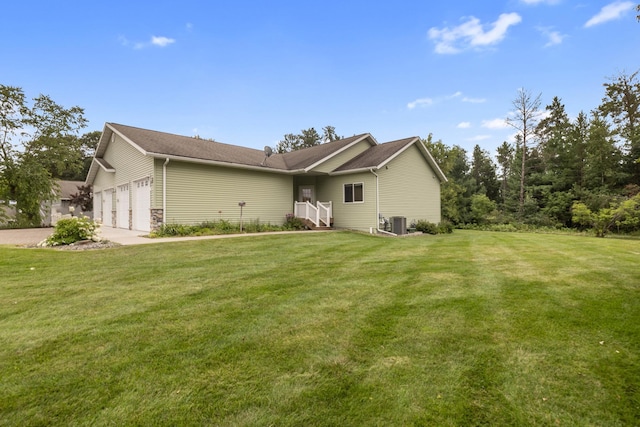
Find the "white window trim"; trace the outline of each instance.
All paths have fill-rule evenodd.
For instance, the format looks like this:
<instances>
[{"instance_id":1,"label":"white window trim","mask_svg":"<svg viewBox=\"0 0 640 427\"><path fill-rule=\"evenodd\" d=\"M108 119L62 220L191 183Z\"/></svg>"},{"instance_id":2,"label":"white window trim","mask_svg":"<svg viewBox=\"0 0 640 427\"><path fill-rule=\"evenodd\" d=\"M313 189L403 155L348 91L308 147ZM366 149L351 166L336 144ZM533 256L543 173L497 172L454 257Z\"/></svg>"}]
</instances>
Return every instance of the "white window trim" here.
<instances>
[{"instance_id":1,"label":"white window trim","mask_svg":"<svg viewBox=\"0 0 640 427\"><path fill-rule=\"evenodd\" d=\"M365 192L364 191L364 182L354 182L350 183L344 183L342 187L343 187L343 198L342 200L343 204L358 204L363 203L365 202L364 197ZM355 186L356 185L360 185L362 188L362 199L363 200L359 201L353 200L355 201L349 202L345 201L345 188L347 185L351 185L353 190ZM354 200L355 198L355 191L353 191L352 196L353 194Z\"/></svg>"}]
</instances>

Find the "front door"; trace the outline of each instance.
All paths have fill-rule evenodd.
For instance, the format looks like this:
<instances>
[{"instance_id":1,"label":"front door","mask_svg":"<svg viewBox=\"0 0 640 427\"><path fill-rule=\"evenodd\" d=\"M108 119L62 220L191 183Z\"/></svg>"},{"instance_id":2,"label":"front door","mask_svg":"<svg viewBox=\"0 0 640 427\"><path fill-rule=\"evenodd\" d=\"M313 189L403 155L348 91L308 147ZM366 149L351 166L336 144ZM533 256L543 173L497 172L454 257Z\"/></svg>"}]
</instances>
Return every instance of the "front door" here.
<instances>
[{"instance_id":1,"label":"front door","mask_svg":"<svg viewBox=\"0 0 640 427\"><path fill-rule=\"evenodd\" d=\"M312 185L306 185L302 186L299 186L299 192L298 201L303 202L308 202L312 204L316 203L315 202L315 195L314 186Z\"/></svg>"}]
</instances>

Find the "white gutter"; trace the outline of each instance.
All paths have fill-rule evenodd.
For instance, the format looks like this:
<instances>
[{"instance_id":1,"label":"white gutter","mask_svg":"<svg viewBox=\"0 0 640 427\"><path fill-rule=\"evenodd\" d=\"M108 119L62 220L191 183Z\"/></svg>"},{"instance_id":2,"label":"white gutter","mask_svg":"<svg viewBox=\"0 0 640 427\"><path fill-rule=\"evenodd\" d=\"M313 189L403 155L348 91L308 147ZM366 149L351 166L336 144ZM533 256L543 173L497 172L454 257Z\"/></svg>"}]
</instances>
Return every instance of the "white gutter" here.
<instances>
[{"instance_id":1,"label":"white gutter","mask_svg":"<svg viewBox=\"0 0 640 427\"><path fill-rule=\"evenodd\" d=\"M152 152L147 152L146 155L156 158L161 158L192 163L212 165L258 171L264 172L277 173L288 175L292 175L302 173L306 173L305 169L289 170L278 169L262 166L256 166L212 160L200 159L193 158Z\"/></svg>"},{"instance_id":2,"label":"white gutter","mask_svg":"<svg viewBox=\"0 0 640 427\"><path fill-rule=\"evenodd\" d=\"M167 173L167 166L170 160L171 159L167 158L166 159L163 165L163 202L162 200L163 208L163 224L166 224L167 213L166 208L167 210L167 200L166 191L167 187L166 183Z\"/></svg>"}]
</instances>

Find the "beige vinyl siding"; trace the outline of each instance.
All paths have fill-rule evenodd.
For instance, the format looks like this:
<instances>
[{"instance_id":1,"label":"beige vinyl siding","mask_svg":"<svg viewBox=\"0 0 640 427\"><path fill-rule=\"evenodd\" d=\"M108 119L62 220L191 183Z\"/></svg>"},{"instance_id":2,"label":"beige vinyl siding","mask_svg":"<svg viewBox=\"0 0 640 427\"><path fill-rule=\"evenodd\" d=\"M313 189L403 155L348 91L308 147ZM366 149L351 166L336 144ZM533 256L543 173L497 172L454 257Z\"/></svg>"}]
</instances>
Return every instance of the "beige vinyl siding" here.
<instances>
[{"instance_id":1,"label":"beige vinyl siding","mask_svg":"<svg viewBox=\"0 0 640 427\"><path fill-rule=\"evenodd\" d=\"M153 165L153 181L151 184L151 209L163 209L163 166L166 160L161 158L155 158ZM170 160L168 164L172 164Z\"/></svg>"},{"instance_id":2,"label":"beige vinyl siding","mask_svg":"<svg viewBox=\"0 0 640 427\"><path fill-rule=\"evenodd\" d=\"M314 172L329 173L361 153L372 147L368 140L363 140L346 150L340 153L311 170Z\"/></svg>"},{"instance_id":3,"label":"beige vinyl siding","mask_svg":"<svg viewBox=\"0 0 640 427\"><path fill-rule=\"evenodd\" d=\"M435 223L439 223L441 219L440 192L440 181L417 147L415 145L410 147L393 160L384 168L376 172L379 176L380 206L380 212L386 219L396 215L406 217L408 226L412 221L423 219Z\"/></svg>"},{"instance_id":4,"label":"beige vinyl siding","mask_svg":"<svg viewBox=\"0 0 640 427\"><path fill-rule=\"evenodd\" d=\"M116 139L110 143L110 147L105 153L105 159L116 171L116 184L120 185L127 182L131 182L146 177L152 176L153 168L153 158L144 156L141 152L118 136L114 134Z\"/></svg>"},{"instance_id":5,"label":"beige vinyl siding","mask_svg":"<svg viewBox=\"0 0 640 427\"><path fill-rule=\"evenodd\" d=\"M108 188L115 188L115 174L107 172L100 168L97 172L93 182L93 189L94 193Z\"/></svg>"},{"instance_id":6,"label":"beige vinyl siding","mask_svg":"<svg viewBox=\"0 0 640 427\"><path fill-rule=\"evenodd\" d=\"M325 201L332 201L333 209L334 227L360 230L367 231L372 227L377 228L376 197L376 182L374 174L368 173L361 173L333 176L319 179L318 192L318 200ZM364 202L352 203L344 203L343 194L344 184L363 183Z\"/></svg>"},{"instance_id":7,"label":"beige vinyl siding","mask_svg":"<svg viewBox=\"0 0 640 427\"><path fill-rule=\"evenodd\" d=\"M153 177L153 158L145 156L134 147L115 134L115 140L110 143L109 148L105 153L104 158L115 170L114 185L130 184L134 181L147 177ZM152 207L154 194L152 190Z\"/></svg>"},{"instance_id":8,"label":"beige vinyl siding","mask_svg":"<svg viewBox=\"0 0 640 427\"><path fill-rule=\"evenodd\" d=\"M266 173L248 170L182 162L172 161L167 165L167 207L164 220L168 223L195 224L205 221L222 219L237 222L240 218L239 201L247 203L243 209L243 220L246 222L259 219L262 223L280 224L284 222L286 214L293 212L293 178L287 175Z\"/></svg>"}]
</instances>

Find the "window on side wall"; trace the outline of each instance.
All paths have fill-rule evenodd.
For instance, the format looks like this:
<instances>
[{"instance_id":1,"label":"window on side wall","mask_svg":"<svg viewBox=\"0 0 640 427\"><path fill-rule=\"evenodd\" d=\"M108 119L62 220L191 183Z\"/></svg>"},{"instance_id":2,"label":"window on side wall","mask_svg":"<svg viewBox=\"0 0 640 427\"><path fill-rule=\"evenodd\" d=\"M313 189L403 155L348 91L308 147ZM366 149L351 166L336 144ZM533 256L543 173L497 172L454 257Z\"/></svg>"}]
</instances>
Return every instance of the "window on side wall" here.
<instances>
[{"instance_id":1,"label":"window on side wall","mask_svg":"<svg viewBox=\"0 0 640 427\"><path fill-rule=\"evenodd\" d=\"M364 200L363 183L352 183L344 185L344 203L356 203L363 202Z\"/></svg>"}]
</instances>

